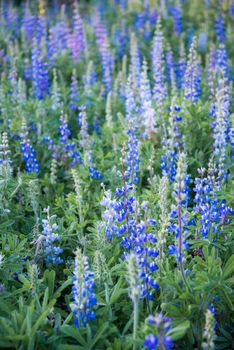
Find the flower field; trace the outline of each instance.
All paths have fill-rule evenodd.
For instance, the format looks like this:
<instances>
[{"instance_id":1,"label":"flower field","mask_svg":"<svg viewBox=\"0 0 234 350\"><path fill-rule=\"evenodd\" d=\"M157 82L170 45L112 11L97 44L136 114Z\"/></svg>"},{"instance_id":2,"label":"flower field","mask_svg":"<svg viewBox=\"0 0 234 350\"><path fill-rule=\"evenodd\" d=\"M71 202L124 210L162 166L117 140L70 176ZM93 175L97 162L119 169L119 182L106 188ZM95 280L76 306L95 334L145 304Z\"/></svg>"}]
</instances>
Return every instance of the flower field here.
<instances>
[{"instance_id":1,"label":"flower field","mask_svg":"<svg viewBox=\"0 0 234 350\"><path fill-rule=\"evenodd\" d=\"M233 253L234 207L234 115L233 111L234 49L234 5L231 0L128 0L68 1L52 0L14 1L2 0L0 7L0 312L0 349L35 350L147 350L234 349L233 290L234 257Z\"/></svg>"}]
</instances>

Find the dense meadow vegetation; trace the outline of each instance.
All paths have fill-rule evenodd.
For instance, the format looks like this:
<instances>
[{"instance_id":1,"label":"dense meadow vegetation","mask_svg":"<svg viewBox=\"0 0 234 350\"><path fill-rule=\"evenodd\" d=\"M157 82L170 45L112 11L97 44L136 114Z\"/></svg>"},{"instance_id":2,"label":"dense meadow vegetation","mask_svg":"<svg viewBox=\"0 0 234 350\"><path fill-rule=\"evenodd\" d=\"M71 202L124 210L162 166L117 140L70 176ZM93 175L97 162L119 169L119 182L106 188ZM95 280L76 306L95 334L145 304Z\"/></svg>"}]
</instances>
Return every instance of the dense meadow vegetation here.
<instances>
[{"instance_id":1,"label":"dense meadow vegetation","mask_svg":"<svg viewBox=\"0 0 234 350\"><path fill-rule=\"evenodd\" d=\"M232 108L234 72L233 68L234 46L234 5L231 0L129 0L67 1L30 1L14 2L2 0L1 4L0 39L0 348L26 350L140 350L233 349L233 278L234 266L233 243L234 188L233 183L234 134L234 116Z\"/></svg>"}]
</instances>

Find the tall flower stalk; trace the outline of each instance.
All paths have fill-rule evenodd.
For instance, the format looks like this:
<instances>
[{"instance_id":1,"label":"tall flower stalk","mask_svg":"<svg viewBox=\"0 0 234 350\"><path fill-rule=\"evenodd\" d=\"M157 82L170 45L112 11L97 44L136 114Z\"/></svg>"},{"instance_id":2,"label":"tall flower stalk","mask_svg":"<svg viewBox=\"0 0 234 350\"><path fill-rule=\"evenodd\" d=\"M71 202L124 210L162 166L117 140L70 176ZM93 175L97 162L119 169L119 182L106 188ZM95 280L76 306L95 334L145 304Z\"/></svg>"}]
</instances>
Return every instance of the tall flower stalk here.
<instances>
[{"instance_id":1,"label":"tall flower stalk","mask_svg":"<svg viewBox=\"0 0 234 350\"><path fill-rule=\"evenodd\" d=\"M153 97L157 105L157 123L160 124L160 128L165 132L165 122L163 118L163 103L165 99L166 95L166 90L165 79L164 68L165 58L164 60L163 43L164 38L162 32L160 19L158 19L156 29L153 40L152 47L152 60L153 74L154 82L153 93Z\"/></svg>"},{"instance_id":2,"label":"tall flower stalk","mask_svg":"<svg viewBox=\"0 0 234 350\"><path fill-rule=\"evenodd\" d=\"M194 37L189 52L187 67L185 72L184 85L184 93L185 99L190 101L190 102L194 104L197 103L198 99L201 94L201 90L200 86L201 78L199 62L197 51L197 41L196 37Z\"/></svg>"},{"instance_id":3,"label":"tall flower stalk","mask_svg":"<svg viewBox=\"0 0 234 350\"><path fill-rule=\"evenodd\" d=\"M21 149L22 159L24 160L25 164L25 170L30 173L36 171L34 172L38 173L40 169L40 167L36 158L36 153L30 142L30 140L28 136L28 132L26 122L27 121L23 120L22 125L22 136Z\"/></svg>"},{"instance_id":4,"label":"tall flower stalk","mask_svg":"<svg viewBox=\"0 0 234 350\"><path fill-rule=\"evenodd\" d=\"M94 281L94 274L90 270L87 256L83 255L80 249L78 247L75 253L74 269L73 276L73 301L70 305L75 317L75 326L78 328L84 327L88 324L89 320L95 320L96 316L94 308L97 302L94 291L95 282Z\"/></svg>"},{"instance_id":5,"label":"tall flower stalk","mask_svg":"<svg viewBox=\"0 0 234 350\"><path fill-rule=\"evenodd\" d=\"M0 139L0 175L4 175L6 174L8 175L12 173L12 165L11 167L12 162L10 158L10 153L8 141L8 137L6 132L3 132Z\"/></svg>"},{"instance_id":6,"label":"tall flower stalk","mask_svg":"<svg viewBox=\"0 0 234 350\"><path fill-rule=\"evenodd\" d=\"M127 259L128 278L129 280L129 295L132 301L133 305L133 350L137 349L136 348L136 343L137 333L139 318L139 304L140 290L139 286L140 282L139 275L139 271L137 259L134 253L130 253Z\"/></svg>"},{"instance_id":7,"label":"tall flower stalk","mask_svg":"<svg viewBox=\"0 0 234 350\"><path fill-rule=\"evenodd\" d=\"M170 245L168 254L175 254L177 258L178 265L180 269L183 279L187 286L184 270L183 262L184 254L184 250L188 249L188 244L186 240L186 227L188 223L187 213L188 199L189 201L188 185L190 178L187 174L187 169L186 156L184 152L180 152L177 165L177 170L175 179L173 196L175 199L176 205L172 207L171 218L174 218L176 223L169 226L169 231L174 232L177 243L176 245Z\"/></svg>"}]
</instances>

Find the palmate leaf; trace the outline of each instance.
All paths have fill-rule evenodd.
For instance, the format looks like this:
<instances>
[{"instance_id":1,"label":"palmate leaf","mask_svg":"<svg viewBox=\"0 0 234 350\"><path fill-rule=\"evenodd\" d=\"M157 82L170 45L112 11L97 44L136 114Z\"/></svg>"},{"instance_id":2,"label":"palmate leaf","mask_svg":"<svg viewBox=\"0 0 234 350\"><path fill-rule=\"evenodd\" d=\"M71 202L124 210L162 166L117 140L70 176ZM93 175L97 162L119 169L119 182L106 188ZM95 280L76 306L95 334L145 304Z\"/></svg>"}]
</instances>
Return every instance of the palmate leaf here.
<instances>
[{"instance_id":1,"label":"palmate leaf","mask_svg":"<svg viewBox=\"0 0 234 350\"><path fill-rule=\"evenodd\" d=\"M60 328L60 332L61 332L65 335L74 339L79 342L82 346L87 346L87 345L86 341L78 329L74 327L76 326L64 325Z\"/></svg>"},{"instance_id":2,"label":"palmate leaf","mask_svg":"<svg viewBox=\"0 0 234 350\"><path fill-rule=\"evenodd\" d=\"M177 318L181 318L183 315L180 309L176 306L169 303L162 303L161 306L162 310L171 315L172 317Z\"/></svg>"},{"instance_id":3,"label":"palmate leaf","mask_svg":"<svg viewBox=\"0 0 234 350\"><path fill-rule=\"evenodd\" d=\"M234 273L234 253L228 260L225 265L223 269L223 278L225 279Z\"/></svg>"},{"instance_id":4,"label":"palmate leaf","mask_svg":"<svg viewBox=\"0 0 234 350\"><path fill-rule=\"evenodd\" d=\"M173 340L177 340L183 338L187 332L190 328L190 321L188 320L184 320L186 321L182 321L178 323L180 324L174 327L170 330L169 330L167 334L171 336Z\"/></svg>"},{"instance_id":5,"label":"palmate leaf","mask_svg":"<svg viewBox=\"0 0 234 350\"><path fill-rule=\"evenodd\" d=\"M108 322L105 322L98 330L94 336L92 340L90 345L90 349L99 341L103 334L107 329L109 325Z\"/></svg>"},{"instance_id":6,"label":"palmate leaf","mask_svg":"<svg viewBox=\"0 0 234 350\"><path fill-rule=\"evenodd\" d=\"M117 283L114 287L111 294L109 302L109 305L113 305L118 300L122 294L126 293L126 289L125 289L121 287L122 285L122 279L120 278Z\"/></svg>"},{"instance_id":7,"label":"palmate leaf","mask_svg":"<svg viewBox=\"0 0 234 350\"><path fill-rule=\"evenodd\" d=\"M224 285L222 289L221 288L221 292L223 296L223 297L231 311L233 311L234 310L233 303L231 299L231 295L233 295L233 293L231 292L233 292L231 288L226 289Z\"/></svg>"}]
</instances>

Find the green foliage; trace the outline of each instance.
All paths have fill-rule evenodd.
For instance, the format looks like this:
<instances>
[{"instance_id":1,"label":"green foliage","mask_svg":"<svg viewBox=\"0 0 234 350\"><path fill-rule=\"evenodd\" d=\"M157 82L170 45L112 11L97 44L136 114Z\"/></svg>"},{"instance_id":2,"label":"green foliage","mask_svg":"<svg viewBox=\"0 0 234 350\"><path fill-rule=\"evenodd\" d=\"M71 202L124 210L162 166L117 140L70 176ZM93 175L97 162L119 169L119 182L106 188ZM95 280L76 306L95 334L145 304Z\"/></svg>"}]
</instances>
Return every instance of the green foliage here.
<instances>
[{"instance_id":1,"label":"green foliage","mask_svg":"<svg viewBox=\"0 0 234 350\"><path fill-rule=\"evenodd\" d=\"M198 35L206 29L208 43L206 52L199 53L203 69L202 86L203 94L195 106L186 101L181 90L174 91L167 80L168 92L164 102L162 116L167 128L169 123L169 107L174 96L183 113L181 128L188 166L187 172L191 175L190 192L191 196L187 216L196 222L188 228L189 248L184 257L183 269L168 252L169 246L175 243L175 239L169 228L171 207L175 204L173 196L173 184L167 181L167 191L162 194L161 157L164 153L164 140L159 124L155 133L147 139L143 137L143 128L138 129L140 162L139 181L134 192L139 206L147 200L149 217L156 219L156 225L149 228L159 241L152 246L161 251L156 260L158 268L153 275L160 287L153 292L153 300L138 300L139 319L135 322L132 302L130 296L126 264L124 259L120 236L107 237L103 221L103 208L100 203L106 190L110 190L114 197L116 189L122 187L119 174L122 170L121 158L123 145L127 143L126 101L121 91L125 91L131 56L127 39L124 58L114 54L113 89L111 93L110 106L113 125L109 128L106 118L106 106L107 98L102 78L101 54L96 41L95 25L100 13L107 27L111 52L116 52L116 31L126 26L126 34L135 31L142 57L151 62L151 43L155 27L147 22L149 39L145 37L143 28L137 24L143 10L143 1L121 1L127 5L125 10L114 1L79 1L80 12L85 21L85 29L88 49L77 63L68 50L61 51L51 65L56 68L58 82L61 93L61 108L73 133L68 137L80 152L83 162L70 169L68 162L58 159L52 163L53 152L43 140L50 135L56 144L60 142L59 127L60 108L53 111L51 94L43 100L34 99L32 92L32 81L24 79L24 68L31 55L32 43L25 41L23 32L19 33L12 23L15 14L19 13L21 18L24 14L22 9L9 5L9 19L1 6L0 43L0 133L7 130L10 140L9 145L12 170L11 174L0 171L0 349L35 350L129 350L133 348L143 349L145 336L154 329L144 321L151 314L162 313L171 318L172 327L167 333L175 343L175 350L202 349L207 309L214 307L215 330L215 349L234 349L233 324L233 290L234 278L233 231L234 225L230 216L228 225L219 223L217 232L211 229L205 240L200 236L201 218L194 210L194 180L198 175L197 168L206 168L213 153L213 140L210 114L210 89L207 79L208 48L218 44L213 26L217 14L222 10L228 32L226 44L231 62L234 51L233 46L234 37L232 27L233 18L228 13L228 6L231 1L211 1L209 9L204 5L210 1L180 1L184 17L184 32L180 35L174 34L172 17L162 5L178 1L149 1L150 5L161 17L166 49L170 46L178 63L180 45L184 42L186 56L191 29ZM71 309L74 262L74 252L78 246L88 258L90 269L94 273L96 302L95 308L96 319L88 323L86 327L77 328L74 323L74 315ZM86 161L86 146L80 147L80 127L77 121L78 110L70 110L70 85L73 68L77 73L79 106L87 106L88 135L92 146L94 162L102 175L103 179L91 179ZM45 261L46 255L43 248L42 221L46 217L43 210L49 206L51 215L56 215L57 231L62 249L63 264L54 265ZM23 118L27 121L29 137L41 167L39 174L26 173L21 153L21 128ZM226 200L227 205L232 206L234 197L232 149L228 145L225 163L228 175L222 190L217 193L217 198ZM26 85L26 100L14 95L9 77L12 72L16 74L17 85L22 79ZM83 79L88 66L92 62L97 77L88 96L84 88ZM72 11L68 4L66 18L71 25ZM44 37L42 43L43 55L47 54L47 43ZM37 15L37 1L28 2ZM159 113L156 101L151 101L157 117ZM148 73L153 84L153 65ZM165 224L161 222L163 209L166 214ZM53 22L49 16L47 26L52 26ZM162 233L164 241L160 247L159 242ZM52 68L48 66L49 74L52 79ZM139 94L137 102L140 111L140 99ZM49 13L50 3L45 1ZM57 16L60 20L63 16L58 12ZM230 117L230 129L232 120L233 113Z\"/></svg>"}]
</instances>

